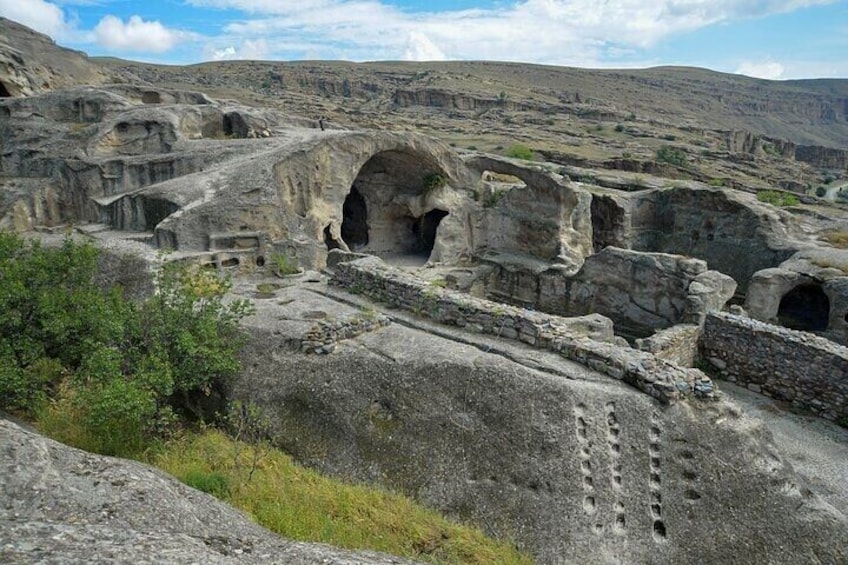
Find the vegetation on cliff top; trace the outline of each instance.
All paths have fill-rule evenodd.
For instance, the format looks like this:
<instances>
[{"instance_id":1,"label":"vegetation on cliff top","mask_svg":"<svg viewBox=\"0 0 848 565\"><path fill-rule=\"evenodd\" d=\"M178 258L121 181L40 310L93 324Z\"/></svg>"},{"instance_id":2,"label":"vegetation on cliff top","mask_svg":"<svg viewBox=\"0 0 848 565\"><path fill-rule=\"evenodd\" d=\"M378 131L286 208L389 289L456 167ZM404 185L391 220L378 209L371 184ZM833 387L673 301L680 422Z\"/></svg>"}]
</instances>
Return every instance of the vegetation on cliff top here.
<instances>
[{"instance_id":1,"label":"vegetation on cliff top","mask_svg":"<svg viewBox=\"0 0 848 565\"><path fill-rule=\"evenodd\" d=\"M437 563L531 563L530 559L505 542L493 541L474 528L457 525L401 496L371 488L344 484L296 466L289 456L269 446L262 417L255 407L235 405L222 417L213 412L223 408L220 396L225 383L239 372L237 352L243 339L237 322L251 310L247 302L222 300L230 284L213 272L166 266L157 276L158 294L139 304L124 300L118 288L100 288L94 283L98 252L93 246L66 240L60 248L49 248L0 231L0 408L30 419L48 436L84 450L139 459L153 464L247 512L262 525L288 538L325 543L352 549L370 549ZM201 424L211 418L231 434ZM190 432L200 422L200 432Z\"/></svg>"}]
</instances>

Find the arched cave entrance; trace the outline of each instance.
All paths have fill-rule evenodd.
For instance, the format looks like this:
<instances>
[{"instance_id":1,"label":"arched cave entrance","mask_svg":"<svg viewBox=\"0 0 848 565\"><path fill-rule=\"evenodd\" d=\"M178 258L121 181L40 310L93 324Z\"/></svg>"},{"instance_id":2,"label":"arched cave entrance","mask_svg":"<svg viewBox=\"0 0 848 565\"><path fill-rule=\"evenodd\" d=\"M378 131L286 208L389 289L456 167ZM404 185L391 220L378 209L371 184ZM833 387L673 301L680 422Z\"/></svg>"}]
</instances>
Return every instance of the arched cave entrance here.
<instances>
[{"instance_id":1,"label":"arched cave entrance","mask_svg":"<svg viewBox=\"0 0 848 565\"><path fill-rule=\"evenodd\" d=\"M830 307L829 299L820 286L815 284L806 284L795 287L782 298L778 310L778 319L781 325L791 329L807 331L823 331L827 329L829 319Z\"/></svg>"},{"instance_id":2,"label":"arched cave entrance","mask_svg":"<svg viewBox=\"0 0 848 565\"><path fill-rule=\"evenodd\" d=\"M360 170L343 204L342 238L348 247L377 255L389 260L407 258L428 259L436 243L439 225L449 212L438 207L437 199L431 198L431 192L444 186L446 176L430 156L401 151L386 151L372 156Z\"/></svg>"},{"instance_id":3,"label":"arched cave entrance","mask_svg":"<svg viewBox=\"0 0 848 565\"><path fill-rule=\"evenodd\" d=\"M223 116L223 131L225 136L240 139L244 139L248 137L249 126L243 116L237 112L229 112Z\"/></svg>"},{"instance_id":4,"label":"arched cave entrance","mask_svg":"<svg viewBox=\"0 0 848 565\"><path fill-rule=\"evenodd\" d=\"M624 240L625 218L625 210L610 197L606 196L593 195L590 208L593 233L593 248L596 253L608 246L627 247Z\"/></svg>"},{"instance_id":5,"label":"arched cave entrance","mask_svg":"<svg viewBox=\"0 0 848 565\"><path fill-rule=\"evenodd\" d=\"M11 94L5 85L1 81L0 83L0 98L11 97Z\"/></svg>"}]
</instances>

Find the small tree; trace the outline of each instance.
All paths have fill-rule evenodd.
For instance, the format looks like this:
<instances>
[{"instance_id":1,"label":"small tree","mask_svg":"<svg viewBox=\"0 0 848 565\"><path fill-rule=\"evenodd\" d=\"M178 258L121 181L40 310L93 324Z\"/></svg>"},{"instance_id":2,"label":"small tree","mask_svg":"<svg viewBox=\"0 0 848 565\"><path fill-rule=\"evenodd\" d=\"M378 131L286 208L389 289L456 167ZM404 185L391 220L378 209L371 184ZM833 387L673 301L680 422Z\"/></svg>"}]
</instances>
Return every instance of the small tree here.
<instances>
[{"instance_id":1,"label":"small tree","mask_svg":"<svg viewBox=\"0 0 848 565\"><path fill-rule=\"evenodd\" d=\"M687 165L687 159L686 154L682 149L669 145L663 145L656 151L656 158L657 162L668 164L681 167Z\"/></svg>"}]
</instances>

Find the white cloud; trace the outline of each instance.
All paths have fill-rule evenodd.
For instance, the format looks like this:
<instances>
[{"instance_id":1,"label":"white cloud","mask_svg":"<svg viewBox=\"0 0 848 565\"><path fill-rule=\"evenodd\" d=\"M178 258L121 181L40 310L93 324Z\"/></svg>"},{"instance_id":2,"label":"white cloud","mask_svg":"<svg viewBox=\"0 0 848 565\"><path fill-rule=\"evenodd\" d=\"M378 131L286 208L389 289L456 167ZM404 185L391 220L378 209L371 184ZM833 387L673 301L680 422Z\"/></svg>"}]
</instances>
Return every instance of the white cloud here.
<instances>
[{"instance_id":1,"label":"white cloud","mask_svg":"<svg viewBox=\"0 0 848 565\"><path fill-rule=\"evenodd\" d=\"M216 61L222 60L235 59L236 57L236 50L234 46L229 46L225 48L218 50L214 50L212 55L212 59Z\"/></svg>"},{"instance_id":2,"label":"white cloud","mask_svg":"<svg viewBox=\"0 0 848 565\"><path fill-rule=\"evenodd\" d=\"M785 67L779 63L769 61L763 62L755 62L745 61L740 64L734 73L762 79L775 80L784 78Z\"/></svg>"},{"instance_id":3,"label":"white cloud","mask_svg":"<svg viewBox=\"0 0 848 565\"><path fill-rule=\"evenodd\" d=\"M42 0L0 0L0 16L13 20L54 38L60 38L70 31L71 26L65 17L63 10L53 3Z\"/></svg>"},{"instance_id":4,"label":"white cloud","mask_svg":"<svg viewBox=\"0 0 848 565\"><path fill-rule=\"evenodd\" d=\"M158 21L146 21L136 15L130 17L126 22L115 16L109 15L102 18L94 30L96 41L101 46L119 51L149 52L162 53L170 50L184 38L185 34L176 30L169 29Z\"/></svg>"},{"instance_id":5,"label":"white cloud","mask_svg":"<svg viewBox=\"0 0 848 565\"><path fill-rule=\"evenodd\" d=\"M409 35L406 49L403 56L403 60L416 61L440 61L448 59L440 48L433 43L427 36L419 32L413 31Z\"/></svg>"},{"instance_id":6,"label":"white cloud","mask_svg":"<svg viewBox=\"0 0 848 565\"><path fill-rule=\"evenodd\" d=\"M253 17L229 24L225 30L233 45L245 39L266 38L276 56L289 57L308 52L323 58L374 59L489 59L567 64L598 65L613 51L646 49L671 35L686 32L714 24L790 11L811 5L832 3L836 0L658 0L652 3L641 0L523 0L487 9L472 9L435 12L401 10L378 0L301 0L297 3L274 0L187 0L194 6L242 10Z\"/></svg>"},{"instance_id":7,"label":"white cloud","mask_svg":"<svg viewBox=\"0 0 848 565\"><path fill-rule=\"evenodd\" d=\"M268 45L265 39L259 39L254 41L250 40L245 40L240 48L238 49L231 45L222 49L212 49L211 59L216 60L260 60L266 58L269 51Z\"/></svg>"}]
</instances>

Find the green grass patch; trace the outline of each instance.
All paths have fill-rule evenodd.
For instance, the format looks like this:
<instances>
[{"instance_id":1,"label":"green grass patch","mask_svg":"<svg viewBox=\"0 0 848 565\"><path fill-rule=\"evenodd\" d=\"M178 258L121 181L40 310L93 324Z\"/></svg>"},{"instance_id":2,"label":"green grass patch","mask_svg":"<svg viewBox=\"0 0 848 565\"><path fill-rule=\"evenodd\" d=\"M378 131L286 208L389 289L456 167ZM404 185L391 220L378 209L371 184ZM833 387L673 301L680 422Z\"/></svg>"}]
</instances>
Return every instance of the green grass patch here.
<instances>
[{"instance_id":1,"label":"green grass patch","mask_svg":"<svg viewBox=\"0 0 848 565\"><path fill-rule=\"evenodd\" d=\"M793 206L798 205L800 202L797 196L793 194L774 190L765 190L757 192L757 199L761 202L767 203L778 207Z\"/></svg>"},{"instance_id":2,"label":"green grass patch","mask_svg":"<svg viewBox=\"0 0 848 565\"><path fill-rule=\"evenodd\" d=\"M505 153L507 157L525 160L534 160L535 156L534 152L528 146L518 143L519 144L514 144L507 149Z\"/></svg>"},{"instance_id":3,"label":"green grass patch","mask_svg":"<svg viewBox=\"0 0 848 565\"><path fill-rule=\"evenodd\" d=\"M182 479L184 483L191 487L202 491L212 495L220 499L225 500L230 496L230 479L225 475L218 472L212 472L192 471L187 473Z\"/></svg>"},{"instance_id":4,"label":"green grass patch","mask_svg":"<svg viewBox=\"0 0 848 565\"><path fill-rule=\"evenodd\" d=\"M279 276L286 276L296 274L300 272L299 266L296 258L292 258L285 254L281 253L276 253L271 256L272 267L275 273Z\"/></svg>"},{"instance_id":5,"label":"green grass patch","mask_svg":"<svg viewBox=\"0 0 848 565\"><path fill-rule=\"evenodd\" d=\"M278 450L235 442L221 432L211 430L170 442L153 459L153 463L186 483L209 492L218 489L223 499L252 516L259 523L284 537L301 541L320 542L350 549L370 549L433 563L490 564L530 564L533 559L520 553L510 543L489 539L479 530L451 522L436 512L425 508L400 495L369 487L345 484L296 465L289 456ZM256 449L264 450L257 458Z\"/></svg>"}]
</instances>

